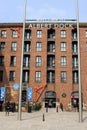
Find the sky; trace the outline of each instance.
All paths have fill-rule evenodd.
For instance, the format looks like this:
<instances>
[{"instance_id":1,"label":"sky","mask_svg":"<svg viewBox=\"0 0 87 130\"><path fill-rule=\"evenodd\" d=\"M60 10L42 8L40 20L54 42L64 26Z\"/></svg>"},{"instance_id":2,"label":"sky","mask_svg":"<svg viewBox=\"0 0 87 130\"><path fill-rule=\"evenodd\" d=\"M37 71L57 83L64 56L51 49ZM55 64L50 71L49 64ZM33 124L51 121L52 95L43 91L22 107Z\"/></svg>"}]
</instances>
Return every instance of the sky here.
<instances>
[{"instance_id":1,"label":"sky","mask_svg":"<svg viewBox=\"0 0 87 130\"><path fill-rule=\"evenodd\" d=\"M76 19L76 0L27 0L26 9L26 19L56 19ZM24 18L24 0L1 0L0 5L0 23L17 22L23 22ZM79 21L82 22L87 22L87 0L78 0L79 4L78 3L79 7Z\"/></svg>"}]
</instances>

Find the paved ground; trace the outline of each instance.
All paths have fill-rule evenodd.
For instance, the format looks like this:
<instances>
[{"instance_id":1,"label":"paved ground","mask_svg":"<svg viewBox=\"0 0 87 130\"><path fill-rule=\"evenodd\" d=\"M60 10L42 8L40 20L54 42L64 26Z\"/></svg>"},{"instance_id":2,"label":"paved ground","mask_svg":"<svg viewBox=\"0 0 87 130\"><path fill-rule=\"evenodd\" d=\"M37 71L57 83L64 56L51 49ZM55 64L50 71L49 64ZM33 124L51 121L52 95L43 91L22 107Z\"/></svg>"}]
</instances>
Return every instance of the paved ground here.
<instances>
[{"instance_id":1,"label":"paved ground","mask_svg":"<svg viewBox=\"0 0 87 130\"><path fill-rule=\"evenodd\" d=\"M83 112L83 122L81 123L79 123L79 113L77 112L64 112L66 111L62 112L63 111L56 112L56 110L54 109L49 109L48 112L45 112L45 108L44 110L41 110L37 112L28 113L26 112L22 112L22 120L20 121L17 119L18 115L18 113L12 113L11 111L9 116L7 116L6 117L5 112L0 112L0 130L87 130L87 112ZM43 121L43 112L45 116L45 118L44 116L45 121Z\"/></svg>"}]
</instances>

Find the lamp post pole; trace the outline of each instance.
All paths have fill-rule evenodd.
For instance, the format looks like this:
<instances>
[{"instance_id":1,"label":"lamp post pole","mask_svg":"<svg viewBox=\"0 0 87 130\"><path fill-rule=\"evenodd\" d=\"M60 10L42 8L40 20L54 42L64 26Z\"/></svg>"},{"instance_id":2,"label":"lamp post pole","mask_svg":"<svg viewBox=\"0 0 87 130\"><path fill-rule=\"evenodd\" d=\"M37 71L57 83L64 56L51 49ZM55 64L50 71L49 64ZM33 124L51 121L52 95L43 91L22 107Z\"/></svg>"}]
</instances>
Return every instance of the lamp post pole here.
<instances>
[{"instance_id":1,"label":"lamp post pole","mask_svg":"<svg viewBox=\"0 0 87 130\"><path fill-rule=\"evenodd\" d=\"M20 84L19 95L19 99L18 112L18 120L21 120L21 107L22 103L21 105L22 97L22 83L23 69L23 58L24 46L24 42L25 28L26 14L26 0L24 0L24 16L23 27L22 40L22 47L21 58L21 62L20 75Z\"/></svg>"},{"instance_id":2,"label":"lamp post pole","mask_svg":"<svg viewBox=\"0 0 87 130\"><path fill-rule=\"evenodd\" d=\"M76 12L77 26L77 34L78 48L78 62L79 76L79 122L82 122L82 93L81 90L82 92L81 85L81 67L80 54L80 46L79 33L79 13L78 0L76 0Z\"/></svg>"}]
</instances>

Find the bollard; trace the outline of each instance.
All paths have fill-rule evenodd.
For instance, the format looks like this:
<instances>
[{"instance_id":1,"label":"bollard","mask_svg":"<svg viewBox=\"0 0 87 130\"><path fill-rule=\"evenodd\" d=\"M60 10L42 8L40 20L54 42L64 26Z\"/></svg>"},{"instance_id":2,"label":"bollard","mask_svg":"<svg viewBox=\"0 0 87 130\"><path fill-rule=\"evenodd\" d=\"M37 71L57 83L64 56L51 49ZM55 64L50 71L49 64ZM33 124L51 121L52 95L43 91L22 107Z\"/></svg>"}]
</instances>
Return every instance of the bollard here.
<instances>
[{"instance_id":1,"label":"bollard","mask_svg":"<svg viewBox=\"0 0 87 130\"><path fill-rule=\"evenodd\" d=\"M58 112L58 107L57 105L56 112Z\"/></svg>"},{"instance_id":2,"label":"bollard","mask_svg":"<svg viewBox=\"0 0 87 130\"><path fill-rule=\"evenodd\" d=\"M46 112L48 112L48 107L46 107Z\"/></svg>"},{"instance_id":3,"label":"bollard","mask_svg":"<svg viewBox=\"0 0 87 130\"><path fill-rule=\"evenodd\" d=\"M43 113L43 121L45 121L45 115Z\"/></svg>"}]
</instances>

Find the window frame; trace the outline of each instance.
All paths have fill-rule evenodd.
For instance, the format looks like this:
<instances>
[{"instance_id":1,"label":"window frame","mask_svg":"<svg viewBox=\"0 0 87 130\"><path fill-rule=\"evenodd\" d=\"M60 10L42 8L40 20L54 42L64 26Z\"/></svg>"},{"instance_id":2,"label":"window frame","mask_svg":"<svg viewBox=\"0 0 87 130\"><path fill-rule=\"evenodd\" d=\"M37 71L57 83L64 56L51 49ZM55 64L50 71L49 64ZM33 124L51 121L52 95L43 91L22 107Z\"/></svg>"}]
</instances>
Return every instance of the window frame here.
<instances>
[{"instance_id":1,"label":"window frame","mask_svg":"<svg viewBox=\"0 0 87 130\"><path fill-rule=\"evenodd\" d=\"M67 79L67 72L65 71L61 71L61 81L62 83L66 83Z\"/></svg>"},{"instance_id":2,"label":"window frame","mask_svg":"<svg viewBox=\"0 0 87 130\"><path fill-rule=\"evenodd\" d=\"M3 72L4 71L0 70L0 83L3 82Z\"/></svg>"},{"instance_id":3,"label":"window frame","mask_svg":"<svg viewBox=\"0 0 87 130\"><path fill-rule=\"evenodd\" d=\"M11 51L17 51L17 42L12 42L11 45Z\"/></svg>"},{"instance_id":4,"label":"window frame","mask_svg":"<svg viewBox=\"0 0 87 130\"><path fill-rule=\"evenodd\" d=\"M66 51L66 42L61 42L60 45L61 51Z\"/></svg>"},{"instance_id":5,"label":"window frame","mask_svg":"<svg viewBox=\"0 0 87 130\"><path fill-rule=\"evenodd\" d=\"M1 36L2 38L6 38L7 36L7 31L5 30L1 30Z\"/></svg>"},{"instance_id":6,"label":"window frame","mask_svg":"<svg viewBox=\"0 0 87 130\"><path fill-rule=\"evenodd\" d=\"M3 51L5 48L5 42L0 42L0 51Z\"/></svg>"},{"instance_id":7,"label":"window frame","mask_svg":"<svg viewBox=\"0 0 87 130\"><path fill-rule=\"evenodd\" d=\"M36 56L35 61L36 65L35 63L36 67L40 67L41 65L42 57L40 56Z\"/></svg>"},{"instance_id":8,"label":"window frame","mask_svg":"<svg viewBox=\"0 0 87 130\"><path fill-rule=\"evenodd\" d=\"M60 33L61 38L65 38L66 36L66 30L61 30Z\"/></svg>"},{"instance_id":9,"label":"window frame","mask_svg":"<svg viewBox=\"0 0 87 130\"><path fill-rule=\"evenodd\" d=\"M87 30L85 30L85 36L87 39Z\"/></svg>"},{"instance_id":10,"label":"window frame","mask_svg":"<svg viewBox=\"0 0 87 130\"><path fill-rule=\"evenodd\" d=\"M36 42L36 51L42 51L42 42Z\"/></svg>"},{"instance_id":11,"label":"window frame","mask_svg":"<svg viewBox=\"0 0 87 130\"><path fill-rule=\"evenodd\" d=\"M37 38L42 38L42 30L37 30L36 34Z\"/></svg>"},{"instance_id":12,"label":"window frame","mask_svg":"<svg viewBox=\"0 0 87 130\"><path fill-rule=\"evenodd\" d=\"M36 71L35 74L35 82L41 82L41 71Z\"/></svg>"},{"instance_id":13,"label":"window frame","mask_svg":"<svg viewBox=\"0 0 87 130\"><path fill-rule=\"evenodd\" d=\"M15 71L10 71L9 74L9 81L12 81L10 82L15 81Z\"/></svg>"},{"instance_id":14,"label":"window frame","mask_svg":"<svg viewBox=\"0 0 87 130\"><path fill-rule=\"evenodd\" d=\"M16 56L11 56L10 59L10 66L16 66L16 60L17 60Z\"/></svg>"},{"instance_id":15,"label":"window frame","mask_svg":"<svg viewBox=\"0 0 87 130\"><path fill-rule=\"evenodd\" d=\"M61 61L61 65L62 67L66 67L67 63L67 57L65 56L61 56L61 60L59 61Z\"/></svg>"},{"instance_id":16,"label":"window frame","mask_svg":"<svg viewBox=\"0 0 87 130\"><path fill-rule=\"evenodd\" d=\"M4 66L4 56L0 56L0 66Z\"/></svg>"},{"instance_id":17,"label":"window frame","mask_svg":"<svg viewBox=\"0 0 87 130\"><path fill-rule=\"evenodd\" d=\"M18 31L16 30L12 30L12 38L18 38Z\"/></svg>"}]
</instances>

